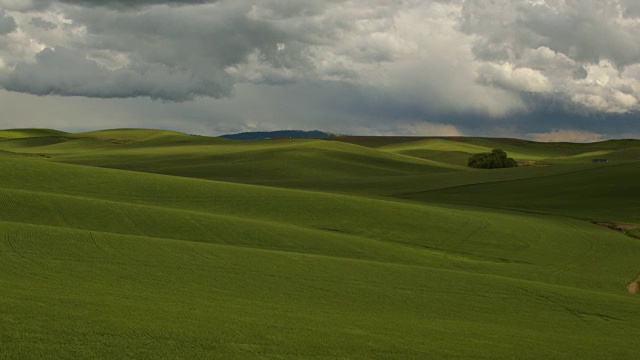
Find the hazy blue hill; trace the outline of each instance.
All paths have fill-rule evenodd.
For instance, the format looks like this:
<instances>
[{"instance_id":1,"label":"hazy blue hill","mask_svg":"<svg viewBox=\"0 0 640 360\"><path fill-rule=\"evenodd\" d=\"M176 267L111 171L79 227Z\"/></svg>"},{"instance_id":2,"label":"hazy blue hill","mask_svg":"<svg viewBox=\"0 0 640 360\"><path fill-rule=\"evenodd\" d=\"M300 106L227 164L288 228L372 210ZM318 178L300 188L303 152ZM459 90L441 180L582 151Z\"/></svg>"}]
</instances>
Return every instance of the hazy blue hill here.
<instances>
[{"instance_id":1,"label":"hazy blue hill","mask_svg":"<svg viewBox=\"0 0 640 360\"><path fill-rule=\"evenodd\" d=\"M301 139L316 138L330 138L336 135L316 130L311 131L293 130L280 130L278 131L252 132L245 132L220 136L223 138L235 140L261 140L279 138L297 138Z\"/></svg>"}]
</instances>

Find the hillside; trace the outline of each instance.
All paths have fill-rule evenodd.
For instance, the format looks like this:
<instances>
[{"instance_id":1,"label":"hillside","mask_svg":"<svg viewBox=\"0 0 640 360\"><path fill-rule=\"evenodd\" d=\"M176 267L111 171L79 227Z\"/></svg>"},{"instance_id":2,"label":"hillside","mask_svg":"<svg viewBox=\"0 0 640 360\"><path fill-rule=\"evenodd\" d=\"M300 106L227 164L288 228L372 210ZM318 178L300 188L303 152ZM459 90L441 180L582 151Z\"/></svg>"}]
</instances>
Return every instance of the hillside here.
<instances>
[{"instance_id":1,"label":"hillside","mask_svg":"<svg viewBox=\"0 0 640 360\"><path fill-rule=\"evenodd\" d=\"M637 211L640 141L627 141L587 144L537 143L507 139L455 138L392 138L282 139L262 141L238 141L147 129L120 129L85 133L63 133L46 130L4 130L0 143L0 285L4 299L0 302L0 358L421 358L635 358L635 334L639 331L640 297L626 289L640 275L640 241L593 222L640 224ZM508 148L510 155L538 161L540 165L497 170L469 169L459 162L466 154L492 147ZM596 165L590 161L593 153L604 154L611 162Z\"/></svg>"}]
</instances>

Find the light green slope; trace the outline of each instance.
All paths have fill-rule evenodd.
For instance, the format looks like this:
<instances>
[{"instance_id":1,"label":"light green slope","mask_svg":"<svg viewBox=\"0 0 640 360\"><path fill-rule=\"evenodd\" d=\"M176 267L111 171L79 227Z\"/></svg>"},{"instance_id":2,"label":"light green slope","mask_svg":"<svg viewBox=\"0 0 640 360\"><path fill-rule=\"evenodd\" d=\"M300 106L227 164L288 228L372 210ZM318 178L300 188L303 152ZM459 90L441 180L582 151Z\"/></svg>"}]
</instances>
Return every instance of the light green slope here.
<instances>
[{"instance_id":1,"label":"light green slope","mask_svg":"<svg viewBox=\"0 0 640 360\"><path fill-rule=\"evenodd\" d=\"M250 183L289 179L343 178L404 175L420 173L440 173L466 170L465 167L377 150L341 142L318 140L302 140L290 139L263 141L232 141L224 139L188 135L169 131L137 129L117 129L74 134L68 137L51 137L40 139L35 138L0 141L0 149L19 153L38 154L50 158L54 161L199 178L237 181Z\"/></svg>"},{"instance_id":2,"label":"light green slope","mask_svg":"<svg viewBox=\"0 0 640 360\"><path fill-rule=\"evenodd\" d=\"M0 148L16 152L31 153L41 153L52 155L91 151L98 149L123 149L159 146L168 147L176 145L195 144L206 144L210 145L230 142L226 139L194 136L172 131L148 129L126 129L104 130L81 133L65 133L52 130L37 129L33 130L10 130L0 131ZM2 137L5 133L11 135L4 139Z\"/></svg>"},{"instance_id":3,"label":"light green slope","mask_svg":"<svg viewBox=\"0 0 640 360\"><path fill-rule=\"evenodd\" d=\"M232 142L178 145L168 146L164 143L156 144L137 144L126 146L111 146L108 150L104 146L97 151L76 141L38 149L38 153L49 154L54 161L131 170L200 178L252 182L269 180L350 177L362 177L388 175L404 175L416 173L441 173L467 170L465 168L423 159L374 150L354 145L320 140L274 140L267 142Z\"/></svg>"},{"instance_id":4,"label":"light green slope","mask_svg":"<svg viewBox=\"0 0 640 360\"><path fill-rule=\"evenodd\" d=\"M145 141L167 138L178 137L190 137L186 134L174 131L154 129L110 129L108 130L101 130L72 134L78 137L87 137L108 140L117 140L122 142Z\"/></svg>"},{"instance_id":5,"label":"light green slope","mask_svg":"<svg viewBox=\"0 0 640 360\"><path fill-rule=\"evenodd\" d=\"M377 149L397 152L401 151L422 149L426 150L455 151L469 153L474 153L490 151L493 147L482 146L451 140L432 138L434 139L429 139L391 144L382 146Z\"/></svg>"},{"instance_id":6,"label":"light green slope","mask_svg":"<svg viewBox=\"0 0 640 360\"><path fill-rule=\"evenodd\" d=\"M464 143L457 141L435 138L415 141L409 141L386 145L376 148L380 150L419 158L430 159L450 164L461 166L466 166L468 159L471 154L491 151L493 148ZM512 153L510 156L514 156Z\"/></svg>"},{"instance_id":7,"label":"light green slope","mask_svg":"<svg viewBox=\"0 0 640 360\"><path fill-rule=\"evenodd\" d=\"M637 159L640 155L640 140L612 140L594 143L581 144L577 143L547 143L505 138L484 138L468 137L430 138L390 137L386 138L364 137L343 137L336 140L375 147L377 149L464 166L470 155L475 153L486 152L496 148L504 149L513 159L525 161L537 160L568 162L588 162L594 157L605 157L614 160L630 160Z\"/></svg>"},{"instance_id":8,"label":"light green slope","mask_svg":"<svg viewBox=\"0 0 640 360\"><path fill-rule=\"evenodd\" d=\"M55 136L64 136L69 134L61 131L49 129L7 129L5 130L0 130L0 139L5 139L28 138L38 137Z\"/></svg>"}]
</instances>

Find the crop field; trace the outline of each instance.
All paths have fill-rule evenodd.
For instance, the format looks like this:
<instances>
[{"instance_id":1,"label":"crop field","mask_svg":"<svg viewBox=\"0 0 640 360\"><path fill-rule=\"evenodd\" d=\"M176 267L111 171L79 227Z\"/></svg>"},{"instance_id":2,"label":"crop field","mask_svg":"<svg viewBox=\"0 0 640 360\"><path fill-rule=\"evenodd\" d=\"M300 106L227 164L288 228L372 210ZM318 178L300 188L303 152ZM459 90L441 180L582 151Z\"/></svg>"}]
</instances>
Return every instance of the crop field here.
<instances>
[{"instance_id":1,"label":"crop field","mask_svg":"<svg viewBox=\"0 0 640 360\"><path fill-rule=\"evenodd\" d=\"M187 359L413 359L450 358L637 359L640 304L640 140L619 140L588 144L528 142L523 140L478 138L340 137L325 140L280 139L256 141L235 141L160 130L122 129L75 133L38 129L0 130L0 359L78 358ZM465 167L469 155L499 147L527 166L483 171ZM595 158L608 158L607 163L592 163Z\"/></svg>"}]
</instances>

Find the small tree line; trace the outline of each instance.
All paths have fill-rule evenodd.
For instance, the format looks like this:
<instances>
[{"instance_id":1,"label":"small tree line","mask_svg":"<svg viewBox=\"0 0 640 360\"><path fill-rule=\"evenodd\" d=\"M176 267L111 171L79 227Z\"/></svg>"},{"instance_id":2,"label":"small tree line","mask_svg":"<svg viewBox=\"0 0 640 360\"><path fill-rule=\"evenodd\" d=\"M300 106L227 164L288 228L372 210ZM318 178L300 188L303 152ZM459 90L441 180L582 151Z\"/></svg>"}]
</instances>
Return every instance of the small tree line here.
<instances>
[{"instance_id":1,"label":"small tree line","mask_svg":"<svg viewBox=\"0 0 640 360\"><path fill-rule=\"evenodd\" d=\"M517 162L513 158L509 158L506 152L501 149L494 149L490 152L488 152L475 154L469 158L468 163L469 167L477 168L490 169L500 168L517 167Z\"/></svg>"}]
</instances>

